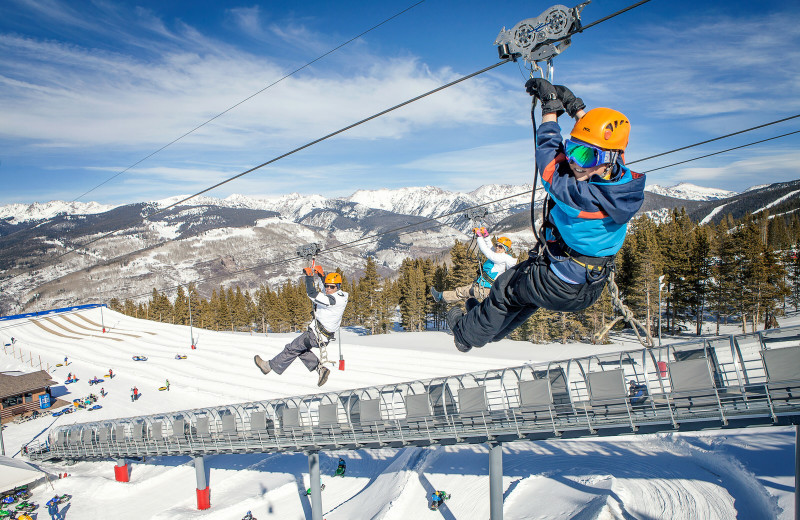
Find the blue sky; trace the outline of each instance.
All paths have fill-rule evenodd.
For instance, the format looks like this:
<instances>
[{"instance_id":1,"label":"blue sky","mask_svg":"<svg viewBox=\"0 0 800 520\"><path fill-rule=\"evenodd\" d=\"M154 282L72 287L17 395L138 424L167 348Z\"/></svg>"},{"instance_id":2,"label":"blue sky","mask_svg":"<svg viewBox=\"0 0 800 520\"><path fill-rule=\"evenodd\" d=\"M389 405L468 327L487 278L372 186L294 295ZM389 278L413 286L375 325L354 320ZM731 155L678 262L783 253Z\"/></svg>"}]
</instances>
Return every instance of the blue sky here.
<instances>
[{"instance_id":1,"label":"blue sky","mask_svg":"<svg viewBox=\"0 0 800 520\"><path fill-rule=\"evenodd\" d=\"M183 134L328 50L409 6L417 0L374 2L328 1L239 3L235 1L152 2L29 0L3 0L0 13L0 204L74 199ZM654 0L575 36L573 43L555 62L555 82L567 85L590 106L611 106L628 114L634 128L626 157L630 160L800 113L800 17L795 2ZM159 199L197 191L386 108L498 61L493 42L501 28L540 14L551 3L428 0L241 105L78 200L120 203ZM523 87L527 72L511 62L234 181L208 194L221 198L233 193L273 196L294 192L342 197L357 190L428 185L467 192L487 183L531 183L533 169L529 101ZM798 135L652 173L647 182L667 186L682 182L739 191L753 185L800 178L800 139ZM644 170L799 129L799 119L637 165L634 169ZM595 0L582 12L585 25L630 4L633 0ZM564 116L565 133L572 126Z\"/></svg>"}]
</instances>

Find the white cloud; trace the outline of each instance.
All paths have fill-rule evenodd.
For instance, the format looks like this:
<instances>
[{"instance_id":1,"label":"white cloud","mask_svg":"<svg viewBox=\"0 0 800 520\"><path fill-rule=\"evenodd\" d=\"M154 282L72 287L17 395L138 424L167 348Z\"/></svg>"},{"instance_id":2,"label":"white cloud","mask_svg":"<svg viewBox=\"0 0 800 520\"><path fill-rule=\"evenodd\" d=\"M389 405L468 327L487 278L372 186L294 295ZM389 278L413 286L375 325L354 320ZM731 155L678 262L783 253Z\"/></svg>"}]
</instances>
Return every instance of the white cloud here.
<instances>
[{"instance_id":1,"label":"white cloud","mask_svg":"<svg viewBox=\"0 0 800 520\"><path fill-rule=\"evenodd\" d=\"M180 49L161 55L158 60L143 62L134 57L4 35L0 37L0 68L7 71L0 79L0 101L6 109L0 124L0 133L8 138L21 138L56 146L91 146L98 145L153 146L168 142L283 76L287 72L271 60L226 48L201 54ZM432 70L413 58L397 58L376 66L367 66L354 76L341 76L335 71L315 70L313 75L291 77L222 117L186 141L198 145L241 148L267 143L268 147L317 138L454 79L459 75L448 69ZM499 103L494 101L488 81L472 80L350 131L343 137L353 139L399 138L415 128L476 123L493 125L508 119Z\"/></svg>"}]
</instances>

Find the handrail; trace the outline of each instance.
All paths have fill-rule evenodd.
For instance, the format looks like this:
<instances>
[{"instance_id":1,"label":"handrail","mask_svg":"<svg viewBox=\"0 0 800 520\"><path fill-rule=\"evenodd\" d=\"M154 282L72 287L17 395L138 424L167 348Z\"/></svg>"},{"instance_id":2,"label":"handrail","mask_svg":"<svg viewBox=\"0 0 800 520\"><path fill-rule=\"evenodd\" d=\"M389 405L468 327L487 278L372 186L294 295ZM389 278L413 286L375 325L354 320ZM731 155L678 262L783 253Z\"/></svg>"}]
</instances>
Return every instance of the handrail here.
<instances>
[{"instance_id":1,"label":"handrail","mask_svg":"<svg viewBox=\"0 0 800 520\"><path fill-rule=\"evenodd\" d=\"M783 332L773 332L777 337L765 343L763 334L757 334L760 349L744 353L736 341L754 334L729 334L728 342L702 339L659 347L659 360L666 352L666 361L682 359L676 355L682 348L696 346L705 361L714 389L687 399L666 385L653 349L638 349L552 361L355 389L287 397L92 422L66 424L53 429L45 442L35 441L25 446L45 457L95 458L174 454L261 451L299 451L327 446L349 449L369 445L474 441L492 438L558 435L565 431L578 436L626 426L636 431L644 424L652 431L664 431L693 424L719 427L735 420L737 425L774 424L792 417L800 417L800 382L781 382L798 389L788 397L773 398L766 369L764 384L755 384L747 374L746 363L762 363L761 351L780 347ZM612 399L609 406L592 398L587 375L606 370L607 360L616 358L625 389L625 359L630 360L634 378L645 384L650 401L646 411L630 402L626 393ZM537 379L536 373L545 373L550 404L545 422L520 415L519 382ZM458 389L486 386L486 410L479 428L461 419ZM416 430L408 425L405 396L426 394L432 415L423 419ZM381 418L372 430L352 414L361 401L378 398ZM568 402L553 403L552 375L559 370L565 381ZM336 404L338 426L320 426L319 405ZM300 427L286 427L282 409L296 408ZM252 412L263 412L268 431L258 431L251 423ZM235 431L223 430L223 415L232 414ZM199 435L197 424L202 417L208 418L208 434ZM440 389L439 406L434 406L432 388ZM714 370L736 375L736 382L729 377L715 377ZM175 420L183 420L185 431L174 432ZM161 439L152 438L156 423L161 424ZM108 438L101 442L99 430L108 428ZM658 384L650 380L649 363ZM790 326L786 332L800 329Z\"/></svg>"}]
</instances>

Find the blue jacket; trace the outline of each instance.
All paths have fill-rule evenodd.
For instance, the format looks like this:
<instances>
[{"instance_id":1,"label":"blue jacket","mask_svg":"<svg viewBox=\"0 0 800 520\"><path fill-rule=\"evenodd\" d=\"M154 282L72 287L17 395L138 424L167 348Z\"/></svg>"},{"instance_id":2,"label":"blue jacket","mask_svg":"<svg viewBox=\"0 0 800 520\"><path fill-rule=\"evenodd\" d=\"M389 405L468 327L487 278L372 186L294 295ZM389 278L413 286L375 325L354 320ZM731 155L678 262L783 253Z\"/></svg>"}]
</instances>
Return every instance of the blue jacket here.
<instances>
[{"instance_id":1,"label":"blue jacket","mask_svg":"<svg viewBox=\"0 0 800 520\"><path fill-rule=\"evenodd\" d=\"M628 221L637 213L644 201L645 176L628 169L621 158L616 162L609 181L596 175L585 181L576 181L565 156L560 127L556 122L545 122L538 127L536 156L545 189L554 203L549 215L549 221L557 230L566 245L583 255L596 257L616 255L624 242ZM567 280L572 283L582 283L586 280ZM548 241L555 238L548 229ZM571 272L574 268L563 265ZM553 269L559 274L560 269Z\"/></svg>"}]
</instances>

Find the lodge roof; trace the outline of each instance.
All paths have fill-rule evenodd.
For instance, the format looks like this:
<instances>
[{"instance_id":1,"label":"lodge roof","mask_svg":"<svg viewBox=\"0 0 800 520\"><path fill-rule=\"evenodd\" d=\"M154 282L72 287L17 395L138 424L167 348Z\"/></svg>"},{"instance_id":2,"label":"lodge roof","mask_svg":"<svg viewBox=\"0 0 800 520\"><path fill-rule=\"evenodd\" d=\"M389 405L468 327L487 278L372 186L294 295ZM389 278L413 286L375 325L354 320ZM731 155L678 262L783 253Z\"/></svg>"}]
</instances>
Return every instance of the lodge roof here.
<instances>
[{"instance_id":1,"label":"lodge roof","mask_svg":"<svg viewBox=\"0 0 800 520\"><path fill-rule=\"evenodd\" d=\"M23 374L16 374L0 373L0 399L11 396L17 395L42 389L56 383L44 369L39 371Z\"/></svg>"}]
</instances>

